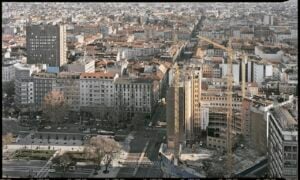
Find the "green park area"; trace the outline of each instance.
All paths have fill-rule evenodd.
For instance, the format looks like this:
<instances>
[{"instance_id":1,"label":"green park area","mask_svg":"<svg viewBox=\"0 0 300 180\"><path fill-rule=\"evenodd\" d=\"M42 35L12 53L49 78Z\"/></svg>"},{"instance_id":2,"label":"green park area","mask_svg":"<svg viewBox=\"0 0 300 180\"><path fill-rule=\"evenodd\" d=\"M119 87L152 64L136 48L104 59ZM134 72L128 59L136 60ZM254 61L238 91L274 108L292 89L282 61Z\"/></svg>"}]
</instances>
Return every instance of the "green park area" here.
<instances>
[{"instance_id":1,"label":"green park area","mask_svg":"<svg viewBox=\"0 0 300 180\"><path fill-rule=\"evenodd\" d=\"M16 150L16 151L13 155L13 159L17 159L34 160L47 160L56 152L53 150L27 150L21 149L23 150Z\"/></svg>"}]
</instances>

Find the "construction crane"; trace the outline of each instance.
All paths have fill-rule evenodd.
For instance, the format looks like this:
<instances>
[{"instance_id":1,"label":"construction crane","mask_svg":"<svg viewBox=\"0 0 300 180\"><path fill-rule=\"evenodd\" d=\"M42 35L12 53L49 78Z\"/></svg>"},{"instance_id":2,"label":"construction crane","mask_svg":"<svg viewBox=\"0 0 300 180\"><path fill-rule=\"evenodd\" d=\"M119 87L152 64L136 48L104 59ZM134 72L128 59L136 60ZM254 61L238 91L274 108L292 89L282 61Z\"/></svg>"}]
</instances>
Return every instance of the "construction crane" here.
<instances>
[{"instance_id":1,"label":"construction crane","mask_svg":"<svg viewBox=\"0 0 300 180\"><path fill-rule=\"evenodd\" d=\"M229 39L228 44L229 47L226 47L210 40L210 39L200 36L198 36L198 38L209 43L214 45L214 46L224 50L226 51L228 56L227 67L227 118L227 128L226 132L227 148L227 165L229 176L231 176L232 172L233 165L232 148L232 121L233 118L232 113L233 115L232 106L233 102L232 101L232 93L233 95L232 88L233 79L232 70L232 60L235 52L233 50L231 46L231 38ZM245 95L245 62L242 62L242 96L244 99ZM246 57L245 55L244 53L244 57Z\"/></svg>"}]
</instances>

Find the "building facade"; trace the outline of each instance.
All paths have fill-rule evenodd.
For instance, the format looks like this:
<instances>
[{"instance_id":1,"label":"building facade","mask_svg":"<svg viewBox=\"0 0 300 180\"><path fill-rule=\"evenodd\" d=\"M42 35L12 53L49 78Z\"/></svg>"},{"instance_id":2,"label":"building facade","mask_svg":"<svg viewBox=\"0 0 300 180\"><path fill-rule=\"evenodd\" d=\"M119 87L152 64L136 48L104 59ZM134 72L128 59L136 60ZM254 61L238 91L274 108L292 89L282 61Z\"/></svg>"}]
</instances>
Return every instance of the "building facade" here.
<instances>
[{"instance_id":1,"label":"building facade","mask_svg":"<svg viewBox=\"0 0 300 180\"><path fill-rule=\"evenodd\" d=\"M44 99L46 95L52 91L54 86L55 86L55 82L57 77L57 75L53 73L39 72L40 73L36 73L32 74L32 78L34 85L34 96L35 108L37 109L41 108L44 102Z\"/></svg>"},{"instance_id":2,"label":"building facade","mask_svg":"<svg viewBox=\"0 0 300 180\"><path fill-rule=\"evenodd\" d=\"M68 109L72 111L79 111L80 109L80 74L78 73L74 73L62 72L58 74L53 87L53 90L58 90L62 92L63 92L65 101L68 106Z\"/></svg>"}]
</instances>

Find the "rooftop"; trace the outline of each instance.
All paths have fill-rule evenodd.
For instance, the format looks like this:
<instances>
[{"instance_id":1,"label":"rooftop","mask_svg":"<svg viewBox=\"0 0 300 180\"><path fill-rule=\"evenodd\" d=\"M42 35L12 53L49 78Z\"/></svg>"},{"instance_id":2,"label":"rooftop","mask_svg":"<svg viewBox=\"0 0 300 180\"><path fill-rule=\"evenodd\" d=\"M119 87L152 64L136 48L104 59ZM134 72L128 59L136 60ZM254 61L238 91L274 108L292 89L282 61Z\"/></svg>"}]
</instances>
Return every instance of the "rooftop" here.
<instances>
[{"instance_id":1,"label":"rooftop","mask_svg":"<svg viewBox=\"0 0 300 180\"><path fill-rule=\"evenodd\" d=\"M273 115L278 121L280 124L282 128L282 129L286 130L293 129L297 128L298 123L295 119L290 112L289 112L287 107L277 107L273 109L271 111Z\"/></svg>"},{"instance_id":2,"label":"rooftop","mask_svg":"<svg viewBox=\"0 0 300 180\"><path fill-rule=\"evenodd\" d=\"M114 73L105 71L103 72L87 73L81 73L80 75L80 79L97 79L95 78L100 79L114 79L114 78L116 74L117 73Z\"/></svg>"}]
</instances>

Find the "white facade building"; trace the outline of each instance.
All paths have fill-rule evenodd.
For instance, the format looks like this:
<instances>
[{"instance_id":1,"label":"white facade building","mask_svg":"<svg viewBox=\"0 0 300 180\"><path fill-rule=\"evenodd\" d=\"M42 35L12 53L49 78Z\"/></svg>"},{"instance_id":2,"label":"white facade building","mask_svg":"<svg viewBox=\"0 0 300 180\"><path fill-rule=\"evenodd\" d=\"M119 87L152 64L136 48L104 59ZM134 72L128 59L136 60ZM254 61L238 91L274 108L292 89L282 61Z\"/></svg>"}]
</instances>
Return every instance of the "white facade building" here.
<instances>
[{"instance_id":1,"label":"white facade building","mask_svg":"<svg viewBox=\"0 0 300 180\"><path fill-rule=\"evenodd\" d=\"M118 77L120 75L108 72L97 72L95 73L82 73L80 76L80 107L98 106L113 107L115 104L115 91L114 82Z\"/></svg>"},{"instance_id":2,"label":"white facade building","mask_svg":"<svg viewBox=\"0 0 300 180\"><path fill-rule=\"evenodd\" d=\"M236 85L238 85L240 81L240 65L238 64L232 64L232 72L235 86ZM226 78L227 72L227 68L228 64L220 64L222 71L222 78Z\"/></svg>"},{"instance_id":3,"label":"white facade building","mask_svg":"<svg viewBox=\"0 0 300 180\"><path fill-rule=\"evenodd\" d=\"M246 66L247 70L247 77L246 81L249 82L255 82L259 84L263 82L266 77L270 77L273 76L273 68L272 64L269 64L265 62L253 61L248 61Z\"/></svg>"}]
</instances>

